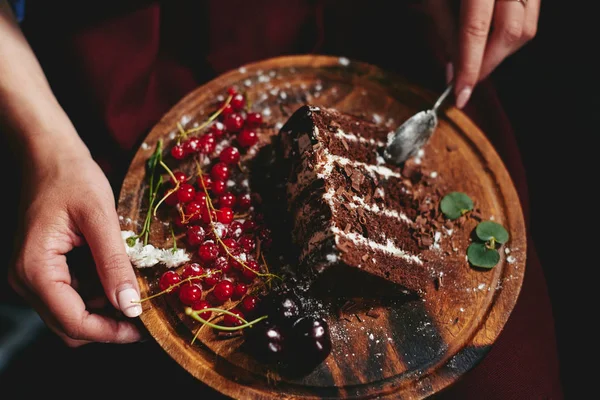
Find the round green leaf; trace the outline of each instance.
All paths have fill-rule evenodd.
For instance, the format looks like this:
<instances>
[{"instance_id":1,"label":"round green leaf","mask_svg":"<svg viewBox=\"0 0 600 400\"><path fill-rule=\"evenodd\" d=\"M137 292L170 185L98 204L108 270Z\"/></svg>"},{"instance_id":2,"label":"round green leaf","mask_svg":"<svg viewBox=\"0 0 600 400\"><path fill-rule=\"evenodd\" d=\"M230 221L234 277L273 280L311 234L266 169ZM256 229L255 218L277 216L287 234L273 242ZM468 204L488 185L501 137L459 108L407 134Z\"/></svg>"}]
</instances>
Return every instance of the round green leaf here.
<instances>
[{"instance_id":1,"label":"round green leaf","mask_svg":"<svg viewBox=\"0 0 600 400\"><path fill-rule=\"evenodd\" d=\"M484 243L472 243L467 249L467 256L470 263L474 266L485 268L489 269L494 267L498 263L500 259L500 255L497 250L488 248Z\"/></svg>"},{"instance_id":2,"label":"round green leaf","mask_svg":"<svg viewBox=\"0 0 600 400\"><path fill-rule=\"evenodd\" d=\"M442 211L446 217L452 220L456 219L473 209L473 202L469 196L464 193L460 192L451 192L445 196L441 201L440 206Z\"/></svg>"},{"instance_id":3,"label":"round green leaf","mask_svg":"<svg viewBox=\"0 0 600 400\"><path fill-rule=\"evenodd\" d=\"M491 221L482 221L477 225L476 230L476 234L479 239L486 242L492 239L501 244L505 243L509 240L509 235L505 228L501 225L495 222Z\"/></svg>"}]
</instances>

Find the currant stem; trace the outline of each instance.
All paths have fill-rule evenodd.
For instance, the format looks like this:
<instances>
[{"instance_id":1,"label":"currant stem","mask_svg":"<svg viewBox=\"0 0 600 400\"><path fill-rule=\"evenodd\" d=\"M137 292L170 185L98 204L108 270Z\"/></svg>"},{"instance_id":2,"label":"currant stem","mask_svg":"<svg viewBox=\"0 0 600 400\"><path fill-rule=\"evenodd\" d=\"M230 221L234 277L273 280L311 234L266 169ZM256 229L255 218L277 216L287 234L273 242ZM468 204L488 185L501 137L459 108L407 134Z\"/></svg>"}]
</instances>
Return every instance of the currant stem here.
<instances>
[{"instance_id":1,"label":"currant stem","mask_svg":"<svg viewBox=\"0 0 600 400\"><path fill-rule=\"evenodd\" d=\"M226 331L235 331L250 327L255 324L263 320L268 318L267 314L249 322L235 314L223 309L215 308L207 308L200 310L194 310L190 307L185 308L185 314L191 317L197 321L202 323L215 329ZM219 312L233 316L234 316L244 323L241 325L234 327L228 327L214 324L201 318L199 315L205 312Z\"/></svg>"},{"instance_id":2,"label":"currant stem","mask_svg":"<svg viewBox=\"0 0 600 400\"><path fill-rule=\"evenodd\" d=\"M190 281L202 279L211 276L216 273L221 273L221 270L216 270L209 273L197 276L192 276L182 280L181 281L170 286L166 289L159 292L150 296L143 298L138 301L134 301L134 303L141 303L148 300L155 298L166 293L168 293L178 286Z\"/></svg>"},{"instance_id":3,"label":"currant stem","mask_svg":"<svg viewBox=\"0 0 600 400\"><path fill-rule=\"evenodd\" d=\"M193 133L199 131L203 129L221 114L223 111L229 104L233 96L229 95L228 97L221 107L208 118L208 120L203 123L199 126L191 129L185 132L187 134Z\"/></svg>"}]
</instances>

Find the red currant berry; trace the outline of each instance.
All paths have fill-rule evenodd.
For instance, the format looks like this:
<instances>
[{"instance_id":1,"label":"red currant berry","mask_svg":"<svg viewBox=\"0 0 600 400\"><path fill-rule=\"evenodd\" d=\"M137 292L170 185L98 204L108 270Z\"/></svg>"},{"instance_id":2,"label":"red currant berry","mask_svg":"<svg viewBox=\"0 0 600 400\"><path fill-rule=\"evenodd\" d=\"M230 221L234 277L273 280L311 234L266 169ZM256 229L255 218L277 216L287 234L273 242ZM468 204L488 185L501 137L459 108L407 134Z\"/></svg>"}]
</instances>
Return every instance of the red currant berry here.
<instances>
[{"instance_id":1,"label":"red currant berry","mask_svg":"<svg viewBox=\"0 0 600 400\"><path fill-rule=\"evenodd\" d=\"M203 227L198 225L192 225L188 227L186 234L188 244L194 247L200 245L205 240L206 233Z\"/></svg>"},{"instance_id":2,"label":"red currant berry","mask_svg":"<svg viewBox=\"0 0 600 400\"><path fill-rule=\"evenodd\" d=\"M202 178L200 177L197 178L197 185L201 190L203 193L205 187L209 191L212 187L212 180L210 176L208 175L203 175Z\"/></svg>"},{"instance_id":3,"label":"red currant berry","mask_svg":"<svg viewBox=\"0 0 600 400\"><path fill-rule=\"evenodd\" d=\"M240 158L240 154L239 150L235 147L231 146L223 149L219 155L220 161L226 164L236 164L239 162Z\"/></svg>"},{"instance_id":4,"label":"red currant berry","mask_svg":"<svg viewBox=\"0 0 600 400\"><path fill-rule=\"evenodd\" d=\"M247 117L246 118L246 126L250 128L255 128L261 125L263 121L262 113L258 113L254 112L256 113L248 113Z\"/></svg>"},{"instance_id":5,"label":"red currant berry","mask_svg":"<svg viewBox=\"0 0 600 400\"><path fill-rule=\"evenodd\" d=\"M218 195L225 193L227 190L227 185L225 181L221 180L215 180L212 184L212 193Z\"/></svg>"},{"instance_id":6,"label":"red currant berry","mask_svg":"<svg viewBox=\"0 0 600 400\"><path fill-rule=\"evenodd\" d=\"M172 191L165 199L165 203L170 206L174 206L178 204L179 202L178 196L177 195L177 191Z\"/></svg>"},{"instance_id":7,"label":"red currant berry","mask_svg":"<svg viewBox=\"0 0 600 400\"><path fill-rule=\"evenodd\" d=\"M236 87L232 86L233 87L229 87L227 90L228 95L234 96L235 95L239 92L238 91Z\"/></svg>"},{"instance_id":8,"label":"red currant berry","mask_svg":"<svg viewBox=\"0 0 600 400\"><path fill-rule=\"evenodd\" d=\"M242 129L244 122L244 120L242 116L238 113L234 112L225 116L223 120L223 123L228 131L231 132L238 132Z\"/></svg>"},{"instance_id":9,"label":"red currant berry","mask_svg":"<svg viewBox=\"0 0 600 400\"><path fill-rule=\"evenodd\" d=\"M186 305L191 305L202 298L202 291L201 287L197 284L193 283L188 283L182 285L179 292L179 298L182 303Z\"/></svg>"},{"instance_id":10,"label":"red currant berry","mask_svg":"<svg viewBox=\"0 0 600 400\"><path fill-rule=\"evenodd\" d=\"M244 324L244 323L241 319L245 318L244 317L243 313L239 310L237 309L233 309L229 311L237 316L237 317L227 314L224 315L223 320L223 325L231 327L239 326Z\"/></svg>"},{"instance_id":11,"label":"red currant berry","mask_svg":"<svg viewBox=\"0 0 600 400\"><path fill-rule=\"evenodd\" d=\"M224 274L230 271L231 267L227 257L223 256L219 256L221 257L216 258L213 263L213 268L219 270Z\"/></svg>"},{"instance_id":12,"label":"red currant berry","mask_svg":"<svg viewBox=\"0 0 600 400\"><path fill-rule=\"evenodd\" d=\"M187 203L193 200L195 196L195 188L191 185L186 183L182 183L177 191L177 197L180 203Z\"/></svg>"},{"instance_id":13,"label":"red currant berry","mask_svg":"<svg viewBox=\"0 0 600 400\"><path fill-rule=\"evenodd\" d=\"M177 160L181 160L185 158L186 154L186 153L183 146L181 145L176 145L171 148L171 156Z\"/></svg>"},{"instance_id":14,"label":"red currant berry","mask_svg":"<svg viewBox=\"0 0 600 400\"><path fill-rule=\"evenodd\" d=\"M174 186L177 182L184 183L186 182L188 178L187 176L184 172L178 171L172 172L175 179L174 181L172 176L170 179L170 181Z\"/></svg>"},{"instance_id":15,"label":"red currant berry","mask_svg":"<svg viewBox=\"0 0 600 400\"><path fill-rule=\"evenodd\" d=\"M217 162L211 169L211 176L215 181L218 180L225 181L229 178L231 171L228 165L223 162Z\"/></svg>"},{"instance_id":16,"label":"red currant berry","mask_svg":"<svg viewBox=\"0 0 600 400\"><path fill-rule=\"evenodd\" d=\"M251 233L255 231L257 227L257 225L255 221L251 220L245 220L243 224L243 231L246 233Z\"/></svg>"},{"instance_id":17,"label":"red currant berry","mask_svg":"<svg viewBox=\"0 0 600 400\"><path fill-rule=\"evenodd\" d=\"M219 255L219 251L218 247L215 243L207 242L203 244L198 248L198 255L202 261L207 262L213 261Z\"/></svg>"},{"instance_id":18,"label":"red currant berry","mask_svg":"<svg viewBox=\"0 0 600 400\"><path fill-rule=\"evenodd\" d=\"M185 205L184 210L185 215L188 220L192 222L200 220L201 216L202 210L206 208L206 203L201 203L195 200L193 200Z\"/></svg>"},{"instance_id":19,"label":"red currant berry","mask_svg":"<svg viewBox=\"0 0 600 400\"><path fill-rule=\"evenodd\" d=\"M237 249L239 246L239 245L235 239L231 238L227 238L222 240L223 244L227 247L230 252L233 250Z\"/></svg>"},{"instance_id":20,"label":"red currant berry","mask_svg":"<svg viewBox=\"0 0 600 400\"><path fill-rule=\"evenodd\" d=\"M199 152L202 154L209 155L213 153L216 147L216 140L214 135L210 133L208 133L202 136L201 137L199 143Z\"/></svg>"},{"instance_id":21,"label":"red currant berry","mask_svg":"<svg viewBox=\"0 0 600 400\"><path fill-rule=\"evenodd\" d=\"M230 299L233 293L233 287L234 289L233 283L227 280L222 280L216 284L213 290L213 294L218 301L224 302Z\"/></svg>"},{"instance_id":22,"label":"red currant berry","mask_svg":"<svg viewBox=\"0 0 600 400\"><path fill-rule=\"evenodd\" d=\"M193 304L192 305L192 310L197 311L201 311L211 307L209 302L205 300L199 300ZM205 311L207 312L200 313L197 315L201 318L206 321L208 321L212 315L212 311Z\"/></svg>"},{"instance_id":23,"label":"red currant berry","mask_svg":"<svg viewBox=\"0 0 600 400\"><path fill-rule=\"evenodd\" d=\"M223 207L217 211L217 221L223 224L228 224L232 222L234 218L234 213L232 209L227 207Z\"/></svg>"},{"instance_id":24,"label":"red currant berry","mask_svg":"<svg viewBox=\"0 0 600 400\"><path fill-rule=\"evenodd\" d=\"M249 279L252 279L256 277L260 269L258 264L255 260L250 260L245 263L245 266L242 271L243 276Z\"/></svg>"},{"instance_id":25,"label":"red currant berry","mask_svg":"<svg viewBox=\"0 0 600 400\"><path fill-rule=\"evenodd\" d=\"M243 129L238 135L237 140L240 146L246 148L250 147L257 143L258 141L258 136L256 132L254 130L250 129Z\"/></svg>"},{"instance_id":26,"label":"red currant berry","mask_svg":"<svg viewBox=\"0 0 600 400\"><path fill-rule=\"evenodd\" d=\"M256 296L250 295L244 298L241 303L241 308L247 313L252 313L256 308L258 304L259 300Z\"/></svg>"},{"instance_id":27,"label":"red currant berry","mask_svg":"<svg viewBox=\"0 0 600 400\"><path fill-rule=\"evenodd\" d=\"M210 273L210 275L208 270L207 272L208 276L204 278L203 283L208 287L212 287L216 285L217 283L221 281L221 273Z\"/></svg>"},{"instance_id":28,"label":"red currant berry","mask_svg":"<svg viewBox=\"0 0 600 400\"><path fill-rule=\"evenodd\" d=\"M233 239L237 240L238 239L242 236L243 230L242 226L244 225L238 221L233 221L230 225L229 227L228 236Z\"/></svg>"},{"instance_id":29,"label":"red currant berry","mask_svg":"<svg viewBox=\"0 0 600 400\"><path fill-rule=\"evenodd\" d=\"M199 203L203 205L205 207L207 207L206 197L207 199L206 193L202 190L197 190L196 193L194 200L194 201Z\"/></svg>"},{"instance_id":30,"label":"red currant berry","mask_svg":"<svg viewBox=\"0 0 600 400\"><path fill-rule=\"evenodd\" d=\"M247 210L251 207L252 203L250 194L246 193L247 194L240 195L237 200L237 205L239 209L243 211Z\"/></svg>"},{"instance_id":31,"label":"red currant berry","mask_svg":"<svg viewBox=\"0 0 600 400\"><path fill-rule=\"evenodd\" d=\"M186 227L188 223L187 219L176 209L173 209L172 215L172 219L175 225L179 228L186 228Z\"/></svg>"},{"instance_id":32,"label":"red currant berry","mask_svg":"<svg viewBox=\"0 0 600 400\"><path fill-rule=\"evenodd\" d=\"M184 266L181 275L182 278L185 279L192 277L196 277L200 276L204 274L204 269L197 263L189 263Z\"/></svg>"},{"instance_id":33,"label":"red currant berry","mask_svg":"<svg viewBox=\"0 0 600 400\"><path fill-rule=\"evenodd\" d=\"M234 256L230 258L230 263L231 267L238 270L242 270L244 267L241 263L245 263L248 258L247 254L243 253L241 249L235 249L229 252Z\"/></svg>"},{"instance_id":34,"label":"red currant berry","mask_svg":"<svg viewBox=\"0 0 600 400\"><path fill-rule=\"evenodd\" d=\"M202 211L201 216L201 221L207 225L213 223L214 221L215 223L217 218L215 210L209 210L208 208L204 208Z\"/></svg>"},{"instance_id":35,"label":"red currant berry","mask_svg":"<svg viewBox=\"0 0 600 400\"><path fill-rule=\"evenodd\" d=\"M208 308L212 308L209 302L205 300L198 300L191 305L192 310L196 311L200 311ZM212 315L212 311L207 311L205 312L197 314L200 318L206 321L209 320Z\"/></svg>"},{"instance_id":36,"label":"red currant berry","mask_svg":"<svg viewBox=\"0 0 600 400\"><path fill-rule=\"evenodd\" d=\"M161 291L167 290L170 287L177 284L181 281L181 277L177 272L172 270L168 270L162 274L159 280L159 287ZM179 287L175 287L172 291L175 292L179 290Z\"/></svg>"},{"instance_id":37,"label":"red currant berry","mask_svg":"<svg viewBox=\"0 0 600 400\"><path fill-rule=\"evenodd\" d=\"M214 122L210 129L210 133L212 133L216 139L220 138L221 137L226 133L226 129L223 123L219 121L215 121L217 122Z\"/></svg>"},{"instance_id":38,"label":"red currant berry","mask_svg":"<svg viewBox=\"0 0 600 400\"><path fill-rule=\"evenodd\" d=\"M218 203L220 207L225 207L232 208L234 207L236 202L236 196L230 193L225 193L220 195L218 199Z\"/></svg>"},{"instance_id":39,"label":"red currant berry","mask_svg":"<svg viewBox=\"0 0 600 400\"><path fill-rule=\"evenodd\" d=\"M238 242L240 246L245 252L250 253L254 250L256 246L256 242L255 241L252 237L248 235L243 235L238 241Z\"/></svg>"},{"instance_id":40,"label":"red currant berry","mask_svg":"<svg viewBox=\"0 0 600 400\"><path fill-rule=\"evenodd\" d=\"M234 95L233 96L230 102L230 104L234 110L239 111L243 109L246 103L245 98L242 94L238 93Z\"/></svg>"},{"instance_id":41,"label":"red currant berry","mask_svg":"<svg viewBox=\"0 0 600 400\"><path fill-rule=\"evenodd\" d=\"M232 297L234 299L240 299L244 296L245 296L248 290L248 286L246 284L242 283L237 283L234 288L234 289Z\"/></svg>"},{"instance_id":42,"label":"red currant berry","mask_svg":"<svg viewBox=\"0 0 600 400\"><path fill-rule=\"evenodd\" d=\"M234 111L234 109L232 105L230 104L223 105L222 103L222 109L221 113L224 117L233 113Z\"/></svg>"},{"instance_id":43,"label":"red currant berry","mask_svg":"<svg viewBox=\"0 0 600 400\"><path fill-rule=\"evenodd\" d=\"M183 143L183 147L186 154L186 155L190 155L198 152L200 148L200 139L197 137L192 137L187 140Z\"/></svg>"}]
</instances>

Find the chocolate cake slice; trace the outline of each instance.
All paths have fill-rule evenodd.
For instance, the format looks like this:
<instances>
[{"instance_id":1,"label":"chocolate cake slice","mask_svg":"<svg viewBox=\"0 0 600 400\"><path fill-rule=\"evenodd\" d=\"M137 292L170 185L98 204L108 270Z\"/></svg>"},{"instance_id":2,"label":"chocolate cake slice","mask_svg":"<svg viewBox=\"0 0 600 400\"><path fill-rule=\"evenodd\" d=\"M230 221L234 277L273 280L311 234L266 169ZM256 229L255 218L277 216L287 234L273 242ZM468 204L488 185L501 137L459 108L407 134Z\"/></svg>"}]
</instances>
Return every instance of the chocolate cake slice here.
<instances>
[{"instance_id":1,"label":"chocolate cake slice","mask_svg":"<svg viewBox=\"0 0 600 400\"><path fill-rule=\"evenodd\" d=\"M407 180L402 175L401 168L387 164L381 155L388 138L389 130L336 110L306 105L299 108L279 131L279 145L288 178L286 185L287 205L293 223L292 240L299 248L299 265L304 275L314 279L320 276L359 272L378 277L414 292L421 292L433 284L436 270L424 260L421 254L422 247L414 237L414 219L417 213Z\"/></svg>"}]
</instances>

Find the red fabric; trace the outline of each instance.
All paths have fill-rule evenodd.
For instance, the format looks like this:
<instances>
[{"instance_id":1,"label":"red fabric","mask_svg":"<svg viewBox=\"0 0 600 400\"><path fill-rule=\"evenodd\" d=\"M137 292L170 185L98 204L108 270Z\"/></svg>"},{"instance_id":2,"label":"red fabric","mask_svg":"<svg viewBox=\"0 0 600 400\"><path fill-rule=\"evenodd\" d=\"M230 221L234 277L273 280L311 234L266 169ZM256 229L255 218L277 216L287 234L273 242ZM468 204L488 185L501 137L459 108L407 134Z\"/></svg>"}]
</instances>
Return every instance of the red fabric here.
<instances>
[{"instance_id":1,"label":"red fabric","mask_svg":"<svg viewBox=\"0 0 600 400\"><path fill-rule=\"evenodd\" d=\"M369 3L367 7L332 1L268 0L255 2L209 1L136 2L135 7L115 6L108 12L74 20L64 17L64 10L33 4L27 15L24 27L46 70L57 94L97 159L105 166L110 178L118 185L130 157L153 124L186 93L218 74L252 61L285 54L317 51L356 58L401 72L410 79L423 85L439 89L443 83L443 66L426 44L426 19L414 8L400 14ZM532 399L562 399L553 318L543 273L532 242L530 240L525 281L519 300L505 328L490 352L479 365L437 397L441 398ZM478 86L466 111L487 134L507 165L517 187L526 215L529 209L526 178L513 131L491 84L487 81ZM87 4L76 11L90 16L90 11ZM400 54L402 48L412 59Z\"/></svg>"}]
</instances>

